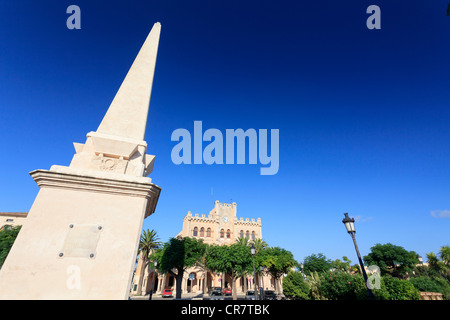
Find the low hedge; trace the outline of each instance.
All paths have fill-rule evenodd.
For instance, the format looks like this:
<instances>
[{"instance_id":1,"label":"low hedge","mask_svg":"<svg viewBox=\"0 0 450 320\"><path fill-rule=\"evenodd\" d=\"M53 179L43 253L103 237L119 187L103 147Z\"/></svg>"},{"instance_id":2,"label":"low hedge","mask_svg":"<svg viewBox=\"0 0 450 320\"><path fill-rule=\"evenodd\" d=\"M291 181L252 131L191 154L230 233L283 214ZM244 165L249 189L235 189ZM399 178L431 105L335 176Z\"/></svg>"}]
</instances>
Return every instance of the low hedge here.
<instances>
[{"instance_id":1,"label":"low hedge","mask_svg":"<svg viewBox=\"0 0 450 320\"><path fill-rule=\"evenodd\" d=\"M306 281L300 272L291 271L283 280L283 292L285 296L291 299L332 300L364 300L368 299L368 292L362 274L351 274L343 271L331 272L327 272L308 275ZM420 300L420 290L413 283L432 285L428 282L420 279L411 281L407 280L403 280L389 276L380 276L376 282L376 286L372 289L375 299L380 300ZM437 288L438 284L433 283L433 288ZM373 280L373 278L369 275L369 280Z\"/></svg>"}]
</instances>

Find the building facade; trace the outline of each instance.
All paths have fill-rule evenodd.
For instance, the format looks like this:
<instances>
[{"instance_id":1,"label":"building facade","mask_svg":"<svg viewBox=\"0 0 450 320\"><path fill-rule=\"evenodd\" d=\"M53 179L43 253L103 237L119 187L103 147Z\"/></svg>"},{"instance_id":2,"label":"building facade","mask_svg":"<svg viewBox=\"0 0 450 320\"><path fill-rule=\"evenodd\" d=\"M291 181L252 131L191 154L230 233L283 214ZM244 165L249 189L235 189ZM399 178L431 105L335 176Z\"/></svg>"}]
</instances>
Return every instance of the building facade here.
<instances>
[{"instance_id":1,"label":"building facade","mask_svg":"<svg viewBox=\"0 0 450 320\"><path fill-rule=\"evenodd\" d=\"M4 229L5 226L22 226L25 221L28 214L28 212L0 212L0 231Z\"/></svg>"},{"instance_id":2,"label":"building facade","mask_svg":"<svg viewBox=\"0 0 450 320\"><path fill-rule=\"evenodd\" d=\"M182 229L177 235L177 237L191 237L199 239L203 239L204 243L209 244L229 245L237 242L239 238L246 238L251 241L258 239L262 239L262 228L261 219L237 218L237 203L228 204L215 201L214 208L210 211L208 215L188 212L183 219ZM182 285L182 292L195 294L206 293L212 287L227 287L231 288L231 277L226 274L213 273L209 271L205 272L201 267L191 267L184 273ZM138 276L142 267L146 268L141 290L142 294L146 294L150 292L153 283L153 290L156 294L161 293L163 289L169 288L172 289L175 296L176 291L175 278L170 274L162 274L153 270L153 266L143 266L143 261L140 256L137 266L133 282L131 294L135 294L139 292L137 287L139 282ZM253 275L248 275L237 279L236 284L237 293L244 293L249 289L254 289L255 283L260 287L270 290L275 290L281 287L281 279L276 284L272 276L264 274L253 279ZM190 274L195 280L189 280Z\"/></svg>"}]
</instances>

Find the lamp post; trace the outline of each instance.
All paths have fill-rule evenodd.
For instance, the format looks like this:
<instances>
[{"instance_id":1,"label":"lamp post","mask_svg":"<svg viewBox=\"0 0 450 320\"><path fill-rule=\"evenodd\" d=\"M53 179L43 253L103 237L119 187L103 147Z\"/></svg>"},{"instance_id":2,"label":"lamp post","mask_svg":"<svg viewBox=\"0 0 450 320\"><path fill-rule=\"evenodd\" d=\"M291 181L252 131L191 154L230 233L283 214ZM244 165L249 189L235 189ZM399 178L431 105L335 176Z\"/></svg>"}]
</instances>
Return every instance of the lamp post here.
<instances>
[{"instance_id":1,"label":"lamp post","mask_svg":"<svg viewBox=\"0 0 450 320\"><path fill-rule=\"evenodd\" d=\"M263 266L260 266L261 280L261 285L259 289L260 299L260 300L264 300L263 291L264 284L263 280L263 276L264 268Z\"/></svg>"},{"instance_id":2,"label":"lamp post","mask_svg":"<svg viewBox=\"0 0 450 320\"><path fill-rule=\"evenodd\" d=\"M152 284L149 297L149 300L152 300L152 296L154 287L155 273L156 273L157 261L154 261L154 268L152 280Z\"/></svg>"},{"instance_id":3,"label":"lamp post","mask_svg":"<svg viewBox=\"0 0 450 320\"><path fill-rule=\"evenodd\" d=\"M344 213L345 217L342 221L344 224L346 228L348 233L351 235L355 248L359 262L363 275L368 293L369 299L373 300L374 296L372 290L369 288L368 283L368 279L364 266L363 262L360 255L358 247L356 241L355 236L356 230L355 232L354 222L355 222L354 218L350 218L348 217L348 213Z\"/></svg>"},{"instance_id":4,"label":"lamp post","mask_svg":"<svg viewBox=\"0 0 450 320\"><path fill-rule=\"evenodd\" d=\"M255 299L258 300L257 290L256 283L255 279L256 279L255 269L255 265L254 256L256 251L254 246L252 243L251 249L250 247L253 263L253 278L255 294Z\"/></svg>"}]
</instances>

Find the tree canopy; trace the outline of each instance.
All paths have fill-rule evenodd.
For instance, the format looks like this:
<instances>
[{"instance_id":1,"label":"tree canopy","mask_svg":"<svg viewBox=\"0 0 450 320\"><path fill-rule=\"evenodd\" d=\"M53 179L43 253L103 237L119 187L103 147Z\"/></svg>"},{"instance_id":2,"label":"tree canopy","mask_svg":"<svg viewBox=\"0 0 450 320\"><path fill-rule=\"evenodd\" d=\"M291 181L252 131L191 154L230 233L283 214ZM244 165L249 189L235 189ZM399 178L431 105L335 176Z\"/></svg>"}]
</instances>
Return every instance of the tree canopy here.
<instances>
[{"instance_id":1,"label":"tree canopy","mask_svg":"<svg viewBox=\"0 0 450 320\"><path fill-rule=\"evenodd\" d=\"M269 247L263 250L262 250L257 253L257 260L259 265L265 267L268 273L272 275L273 278L277 279L286 274L297 265L293 255L290 251L283 249L279 247Z\"/></svg>"},{"instance_id":2,"label":"tree canopy","mask_svg":"<svg viewBox=\"0 0 450 320\"><path fill-rule=\"evenodd\" d=\"M13 227L9 226L5 226L0 232L0 269L6 259L13 244L21 228L21 226L17 226Z\"/></svg>"},{"instance_id":3,"label":"tree canopy","mask_svg":"<svg viewBox=\"0 0 450 320\"><path fill-rule=\"evenodd\" d=\"M364 260L367 265L376 265L380 268L381 274L389 274L396 277L404 277L407 273L412 271L419 262L417 253L413 251L408 251L402 247L389 243L385 244L377 244L371 248L371 253L364 257Z\"/></svg>"},{"instance_id":4,"label":"tree canopy","mask_svg":"<svg viewBox=\"0 0 450 320\"><path fill-rule=\"evenodd\" d=\"M429 267L428 269L430 274L434 276L438 276L445 277L446 281L450 283L450 247L447 245L441 247L438 256L436 255L432 252L426 254L427 256ZM437 257L440 256L441 260Z\"/></svg>"},{"instance_id":5,"label":"tree canopy","mask_svg":"<svg viewBox=\"0 0 450 320\"><path fill-rule=\"evenodd\" d=\"M252 270L252 260L250 248L239 243L236 243L229 246L225 245L214 245L210 246L209 254L207 257L207 264L209 269L215 272L220 272L229 274L232 279L232 289L233 299L237 300L235 282L237 277L240 277Z\"/></svg>"},{"instance_id":6,"label":"tree canopy","mask_svg":"<svg viewBox=\"0 0 450 320\"><path fill-rule=\"evenodd\" d=\"M308 256L304 259L303 266L304 272L307 274L317 272L321 272L328 271L331 267L332 269L332 262L331 260L326 258L326 256L321 253L317 254L313 254L309 256Z\"/></svg>"},{"instance_id":7,"label":"tree canopy","mask_svg":"<svg viewBox=\"0 0 450 320\"><path fill-rule=\"evenodd\" d=\"M201 239L186 237L184 238L178 237L176 238L171 238L168 242L164 244L163 248L155 251L150 257L150 261L158 261L157 269L163 272L172 274L176 279L176 298L180 300L182 292L182 282L184 271L188 268L195 265L203 257L206 246Z\"/></svg>"}]
</instances>

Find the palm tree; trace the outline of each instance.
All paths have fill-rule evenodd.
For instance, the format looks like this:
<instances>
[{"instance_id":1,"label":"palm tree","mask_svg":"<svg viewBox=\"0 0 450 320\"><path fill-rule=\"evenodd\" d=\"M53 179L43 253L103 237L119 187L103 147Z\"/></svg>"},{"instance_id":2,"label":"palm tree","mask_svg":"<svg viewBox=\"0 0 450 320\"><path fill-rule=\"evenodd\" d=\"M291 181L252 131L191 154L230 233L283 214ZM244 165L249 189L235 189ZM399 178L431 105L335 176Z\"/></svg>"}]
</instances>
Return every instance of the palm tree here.
<instances>
[{"instance_id":1,"label":"palm tree","mask_svg":"<svg viewBox=\"0 0 450 320\"><path fill-rule=\"evenodd\" d=\"M263 239L259 238L255 239L250 242L250 245L253 244L255 248L256 253L257 253L262 250L266 249L268 246L268 245Z\"/></svg>"},{"instance_id":2,"label":"palm tree","mask_svg":"<svg viewBox=\"0 0 450 320\"><path fill-rule=\"evenodd\" d=\"M147 266L149 261L148 258L150 254L151 254L153 250L158 249L162 242L160 242L156 231L152 229L153 230L143 230L140 240L139 247L139 254L143 262L140 271L138 280L137 295L142 295L142 284L145 271L145 267Z\"/></svg>"},{"instance_id":3,"label":"palm tree","mask_svg":"<svg viewBox=\"0 0 450 320\"><path fill-rule=\"evenodd\" d=\"M236 242L246 247L249 246L249 239L246 237L238 237L240 238L236 238Z\"/></svg>"},{"instance_id":4,"label":"palm tree","mask_svg":"<svg viewBox=\"0 0 450 320\"><path fill-rule=\"evenodd\" d=\"M440 257L444 264L448 267L450 267L450 246L446 245L448 246L442 246L439 253Z\"/></svg>"},{"instance_id":5,"label":"palm tree","mask_svg":"<svg viewBox=\"0 0 450 320\"><path fill-rule=\"evenodd\" d=\"M210 253L211 249L211 245L206 244L205 247L205 249L202 256L198 262L197 261L196 265L203 269L204 276L203 281L203 286L202 290L204 295L207 291L207 283L208 279L207 278L208 268L207 259Z\"/></svg>"},{"instance_id":6,"label":"palm tree","mask_svg":"<svg viewBox=\"0 0 450 320\"><path fill-rule=\"evenodd\" d=\"M446 245L441 247L439 255L440 255L442 262L441 274L445 280L449 283L450 283L449 279L450 271L450 246Z\"/></svg>"},{"instance_id":7,"label":"palm tree","mask_svg":"<svg viewBox=\"0 0 450 320\"><path fill-rule=\"evenodd\" d=\"M256 253L269 247L267 243L263 240L261 238L257 238L253 240L249 240L249 238L245 237L238 237L240 238L236 238L236 242L242 245L247 247L251 247L252 245L255 247Z\"/></svg>"},{"instance_id":8,"label":"palm tree","mask_svg":"<svg viewBox=\"0 0 450 320\"><path fill-rule=\"evenodd\" d=\"M236 239L236 242L243 246L247 247L251 247L253 245L255 248L255 252L256 254L261 251L269 247L267 243L263 240L261 238L257 238L253 240L249 240L249 238L245 237L240 237ZM260 278L262 274L261 270L258 268L256 271L256 279L253 279L258 283L260 282ZM244 277L244 291L247 291L247 279L248 275L246 274Z\"/></svg>"},{"instance_id":9,"label":"palm tree","mask_svg":"<svg viewBox=\"0 0 450 320\"><path fill-rule=\"evenodd\" d=\"M259 254L257 253L260 252L269 247L267 243L262 239L261 238L257 238L249 242L250 247L252 245L253 245L255 249L255 254ZM263 276L263 272L259 269L261 268L257 268L256 273L256 277L255 281L257 281L258 287L260 283Z\"/></svg>"}]
</instances>

